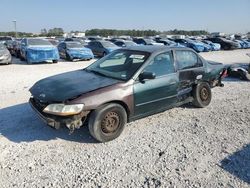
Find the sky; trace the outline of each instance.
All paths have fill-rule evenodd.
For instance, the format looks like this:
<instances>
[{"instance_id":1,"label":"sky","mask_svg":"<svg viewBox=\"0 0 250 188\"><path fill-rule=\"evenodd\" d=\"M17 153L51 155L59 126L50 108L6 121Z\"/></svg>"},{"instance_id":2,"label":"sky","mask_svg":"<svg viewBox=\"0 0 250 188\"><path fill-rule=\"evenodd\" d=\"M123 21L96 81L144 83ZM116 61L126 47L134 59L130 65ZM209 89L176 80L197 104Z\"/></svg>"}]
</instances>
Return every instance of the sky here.
<instances>
[{"instance_id":1,"label":"sky","mask_svg":"<svg viewBox=\"0 0 250 188\"><path fill-rule=\"evenodd\" d=\"M67 32L74 30L78 30L82 31L95 28L120 29L150 29L164 31L175 29L192 30L206 30L210 32L241 33L245 33L250 31L250 0L66 0L0 0L0 31L14 31L13 19L17 21L17 31L39 33L44 28L48 29L56 27L61 27Z\"/></svg>"}]
</instances>

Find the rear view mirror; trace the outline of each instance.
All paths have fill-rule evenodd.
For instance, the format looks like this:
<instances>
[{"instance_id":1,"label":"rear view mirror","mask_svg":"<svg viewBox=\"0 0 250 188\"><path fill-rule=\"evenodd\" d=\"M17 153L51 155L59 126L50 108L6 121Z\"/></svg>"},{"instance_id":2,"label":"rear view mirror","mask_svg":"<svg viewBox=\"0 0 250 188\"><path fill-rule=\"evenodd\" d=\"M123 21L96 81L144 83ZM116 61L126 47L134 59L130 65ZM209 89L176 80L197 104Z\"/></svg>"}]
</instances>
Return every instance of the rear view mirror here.
<instances>
[{"instance_id":1,"label":"rear view mirror","mask_svg":"<svg viewBox=\"0 0 250 188\"><path fill-rule=\"evenodd\" d=\"M142 81L146 79L155 79L156 75L155 77L155 73L151 72L144 72L139 75L139 80Z\"/></svg>"}]
</instances>

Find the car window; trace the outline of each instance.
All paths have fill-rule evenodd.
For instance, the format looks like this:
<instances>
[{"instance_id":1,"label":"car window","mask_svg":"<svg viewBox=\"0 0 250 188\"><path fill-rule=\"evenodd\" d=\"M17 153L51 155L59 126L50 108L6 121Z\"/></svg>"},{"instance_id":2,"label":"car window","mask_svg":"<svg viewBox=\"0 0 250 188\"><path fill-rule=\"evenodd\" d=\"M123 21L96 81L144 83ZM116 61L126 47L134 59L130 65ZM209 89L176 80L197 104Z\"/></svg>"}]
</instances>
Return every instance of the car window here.
<instances>
[{"instance_id":1,"label":"car window","mask_svg":"<svg viewBox=\"0 0 250 188\"><path fill-rule=\"evenodd\" d=\"M202 63L201 65L200 61L197 56L194 52L190 51L180 50L182 51L176 51L176 59L179 71L180 70L186 69L202 66Z\"/></svg>"},{"instance_id":2,"label":"car window","mask_svg":"<svg viewBox=\"0 0 250 188\"><path fill-rule=\"evenodd\" d=\"M156 77L157 77L173 73L175 72L175 66L174 68L173 58L171 52L166 52L168 53L163 53L156 56L144 70L146 72L151 72L155 73Z\"/></svg>"}]
</instances>

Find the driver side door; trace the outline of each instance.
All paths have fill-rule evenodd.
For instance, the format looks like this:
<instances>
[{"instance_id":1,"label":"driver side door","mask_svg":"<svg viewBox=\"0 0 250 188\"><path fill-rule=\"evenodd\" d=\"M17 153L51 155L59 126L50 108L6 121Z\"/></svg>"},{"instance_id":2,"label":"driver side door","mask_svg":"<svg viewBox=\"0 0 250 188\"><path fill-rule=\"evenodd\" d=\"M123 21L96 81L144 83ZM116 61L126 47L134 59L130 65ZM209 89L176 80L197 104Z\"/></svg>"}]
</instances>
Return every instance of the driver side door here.
<instances>
[{"instance_id":1,"label":"driver side door","mask_svg":"<svg viewBox=\"0 0 250 188\"><path fill-rule=\"evenodd\" d=\"M150 72L156 74L154 79L140 81L140 80L135 81L133 88L134 96L134 115L135 119L152 114L162 111L173 106L177 101L177 94L179 78L174 65L173 55L171 51L165 52L155 56L155 57L142 72Z\"/></svg>"}]
</instances>

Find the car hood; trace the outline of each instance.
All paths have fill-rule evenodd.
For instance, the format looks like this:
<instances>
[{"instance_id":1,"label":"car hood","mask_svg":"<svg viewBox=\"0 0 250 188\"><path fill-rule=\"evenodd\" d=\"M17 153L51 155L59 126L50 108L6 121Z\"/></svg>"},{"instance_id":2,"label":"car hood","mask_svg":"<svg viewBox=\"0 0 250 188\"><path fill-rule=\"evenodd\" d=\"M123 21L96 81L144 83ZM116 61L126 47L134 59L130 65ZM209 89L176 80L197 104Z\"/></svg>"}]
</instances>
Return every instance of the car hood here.
<instances>
[{"instance_id":1,"label":"car hood","mask_svg":"<svg viewBox=\"0 0 250 188\"><path fill-rule=\"evenodd\" d=\"M4 50L0 50L0 56L9 54L9 51L6 49L2 49Z\"/></svg>"},{"instance_id":2,"label":"car hood","mask_svg":"<svg viewBox=\"0 0 250 188\"><path fill-rule=\"evenodd\" d=\"M30 91L34 98L38 99L44 102L63 102L70 99L73 99L85 93L115 84L121 81L102 76L82 70L75 71L64 73L43 79L34 84L30 89Z\"/></svg>"}]
</instances>

